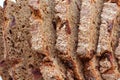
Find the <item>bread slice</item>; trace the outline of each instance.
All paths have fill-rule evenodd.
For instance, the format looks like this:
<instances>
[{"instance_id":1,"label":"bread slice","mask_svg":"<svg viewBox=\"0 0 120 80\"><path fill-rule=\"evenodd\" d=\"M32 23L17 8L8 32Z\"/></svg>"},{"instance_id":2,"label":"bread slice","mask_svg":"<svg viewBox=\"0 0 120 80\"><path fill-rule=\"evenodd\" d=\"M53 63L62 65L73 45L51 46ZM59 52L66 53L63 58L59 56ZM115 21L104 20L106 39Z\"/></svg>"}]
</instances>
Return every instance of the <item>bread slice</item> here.
<instances>
[{"instance_id":1,"label":"bread slice","mask_svg":"<svg viewBox=\"0 0 120 80\"><path fill-rule=\"evenodd\" d=\"M0 44L0 63L3 59L4 61L4 45L3 42L4 44L3 36L3 32L2 32L4 20L3 12L4 14L3 10L4 11L2 7L0 7L0 18L1 16L0 21L0 41L1 39ZM0 72L1 74L1 70Z\"/></svg>"},{"instance_id":2,"label":"bread slice","mask_svg":"<svg viewBox=\"0 0 120 80\"><path fill-rule=\"evenodd\" d=\"M118 18L120 17L119 14L120 14L119 7L116 3L109 2L105 2L104 5L103 10L101 16L100 34L97 48L97 55L100 56L99 62L100 66L100 71L102 75L103 79L108 80L115 80L119 78L120 78L118 69L117 70L118 66L114 55L114 45L116 44L116 39L117 37L115 36L117 32L117 27L119 27L119 22ZM113 41L114 39L115 41Z\"/></svg>"},{"instance_id":3,"label":"bread slice","mask_svg":"<svg viewBox=\"0 0 120 80\"><path fill-rule=\"evenodd\" d=\"M95 68L99 66L98 65L95 53L96 53L97 44L98 40L98 35L99 37L98 33L100 20L100 16L103 5L103 0L82 0L82 2L80 14L80 23L78 31L79 31L78 34L78 42L77 53L79 56L79 57L82 61L84 67L83 69L84 73L83 73L85 77L86 80L90 80L88 79L95 80L93 79L98 80L102 80L101 76L97 68Z\"/></svg>"},{"instance_id":4,"label":"bread slice","mask_svg":"<svg viewBox=\"0 0 120 80\"><path fill-rule=\"evenodd\" d=\"M0 61L4 59L4 46L3 42L4 44L3 37L3 32L2 32L4 20L4 16L3 15L4 11L2 7L0 7Z\"/></svg>"},{"instance_id":5,"label":"bread slice","mask_svg":"<svg viewBox=\"0 0 120 80\"><path fill-rule=\"evenodd\" d=\"M111 52L114 47L112 46L111 45L111 44L114 45L116 41L117 40L113 40L113 37L117 37L115 36L116 34L116 32L118 28L118 21L116 19L118 16L119 12L118 8L119 10L119 8L116 3L112 3L108 2L109 3L104 3L104 6L103 11L101 17L101 22L102 20L100 28L100 33L98 45L97 50L98 55L103 55L101 54L107 52L105 51ZM112 42L113 41L115 42Z\"/></svg>"},{"instance_id":6,"label":"bread slice","mask_svg":"<svg viewBox=\"0 0 120 80\"><path fill-rule=\"evenodd\" d=\"M117 26L112 28L112 33L111 38L112 36L111 42L112 50L114 51L115 57L117 60L116 60L118 64L118 68L120 72L120 70L119 65L120 67L119 56L119 51L120 47L119 49L120 39L120 24L119 26L120 22L119 23L120 19L120 16L119 18L120 14L120 12L119 14L120 10L118 10L118 14L116 18L116 21L114 23L115 25L113 26ZM115 2L119 5L119 1Z\"/></svg>"},{"instance_id":7,"label":"bread slice","mask_svg":"<svg viewBox=\"0 0 120 80\"><path fill-rule=\"evenodd\" d=\"M7 60L8 60L15 62L19 59L20 60L17 64L13 66L14 65L9 65L10 67L9 66L10 71L9 72L13 79L17 79L16 78L19 80L24 79L28 79L28 75L30 76L31 80L32 80L32 76L29 75L32 75L32 72L29 72L29 68L28 67L30 63L31 65L34 61L31 48L30 45L30 40L31 36L30 38L29 28L30 24L29 26L29 18L31 14L30 8L29 7L27 3L27 1L17 0L16 3L11 1L12 0L6 0L5 3L5 8L4 6L5 12L4 11L5 18L5 22L4 26L5 24L3 31L4 32L5 50L6 51L4 56L7 62ZM15 73L16 73L15 75L11 75L11 74ZM15 67L18 65L19 65L21 66ZM20 64L18 63L21 63L21 65ZM24 68L26 69L21 69ZM25 76L22 76L23 75Z\"/></svg>"},{"instance_id":8,"label":"bread slice","mask_svg":"<svg viewBox=\"0 0 120 80\"><path fill-rule=\"evenodd\" d=\"M118 66L119 72L120 70L120 37L119 40L118 45L115 51L115 57L117 58Z\"/></svg>"},{"instance_id":9,"label":"bread slice","mask_svg":"<svg viewBox=\"0 0 120 80\"><path fill-rule=\"evenodd\" d=\"M118 24L120 24L119 20L120 22L120 19L119 15L120 17L120 12L119 14L120 10L118 10L118 16L116 18L116 22L114 22L114 23L116 27L113 27L112 31L113 31L111 36L112 38L111 43L112 49L114 52L115 58L118 60L116 60L118 64L118 68L120 72L120 67L119 69L120 64L119 59L119 51L120 37L120 25ZM119 3L118 4L119 6Z\"/></svg>"},{"instance_id":10,"label":"bread slice","mask_svg":"<svg viewBox=\"0 0 120 80\"><path fill-rule=\"evenodd\" d=\"M17 22L16 20L15 13L17 13L17 9L18 11L19 9L14 2L10 1L11 0L6 0L5 3L4 7L5 5L4 9L6 10L4 10L5 22L3 29L4 38L5 44L5 51L4 58L7 59L14 59L12 58L16 59L18 56L20 51L18 51L18 50L14 48L17 43L18 45L17 41L16 43L14 43L15 41L13 37L16 37L17 33L16 35L17 31L15 31L15 28L18 28L17 25L16 21Z\"/></svg>"},{"instance_id":11,"label":"bread slice","mask_svg":"<svg viewBox=\"0 0 120 80\"><path fill-rule=\"evenodd\" d=\"M55 47L55 30L52 23L54 16L53 10L54 6L54 2L51 0L46 0L48 1L42 0L30 0L29 3L30 6L32 11L32 14L30 18L31 24L30 22L31 26L30 32L32 36L31 41L31 48L39 54L40 57L41 54L41 56L43 55L40 60L39 56L36 60L38 60L38 63L35 64L40 64L40 71L44 80L64 80L64 78L63 74L60 69L58 65L57 61L54 57L55 51L54 45Z\"/></svg>"},{"instance_id":12,"label":"bread slice","mask_svg":"<svg viewBox=\"0 0 120 80\"><path fill-rule=\"evenodd\" d=\"M56 2L55 10L56 12L56 16L55 14L56 20L56 29L57 37L56 44L56 48L58 51L58 56L60 57L61 61L66 69L66 75L68 80L84 80L83 73L82 75L81 69L82 69L80 65L78 64L80 64L78 59L77 58L76 52L77 40L77 32L79 20L80 4L80 0L72 0L74 1L68 0L63 0L65 1L61 0L55 0Z\"/></svg>"},{"instance_id":13,"label":"bread slice","mask_svg":"<svg viewBox=\"0 0 120 80\"><path fill-rule=\"evenodd\" d=\"M96 47L98 36L98 32L100 20L99 17L100 19L100 15L102 7L103 0L82 0L82 2L80 14L80 22L78 36L78 46L77 51L78 55L82 58L91 59L93 56L96 49Z\"/></svg>"},{"instance_id":14,"label":"bread slice","mask_svg":"<svg viewBox=\"0 0 120 80\"><path fill-rule=\"evenodd\" d=\"M7 68L3 65L4 61L4 44L3 33L2 29L3 31L4 20L5 22L4 17L4 10L0 5L0 74L3 80L7 80L11 79L11 77L8 72Z\"/></svg>"}]
</instances>

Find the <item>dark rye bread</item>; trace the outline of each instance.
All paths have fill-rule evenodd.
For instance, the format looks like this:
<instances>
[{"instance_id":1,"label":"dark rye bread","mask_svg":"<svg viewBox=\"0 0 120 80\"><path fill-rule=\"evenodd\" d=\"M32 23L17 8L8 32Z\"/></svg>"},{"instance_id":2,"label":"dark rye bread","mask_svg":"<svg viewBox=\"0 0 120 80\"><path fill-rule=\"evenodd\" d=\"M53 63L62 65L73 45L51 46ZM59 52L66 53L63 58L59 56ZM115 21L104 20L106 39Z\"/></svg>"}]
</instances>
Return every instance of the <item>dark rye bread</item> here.
<instances>
[{"instance_id":1,"label":"dark rye bread","mask_svg":"<svg viewBox=\"0 0 120 80\"><path fill-rule=\"evenodd\" d=\"M114 22L115 26L116 26L118 27L113 27L112 30L112 36L111 34L112 39L111 42L112 50L115 51L115 50L118 45L120 33L120 21L119 23L120 19L120 12L119 7L120 9L119 5L120 7L120 0L111 0L111 2L116 3L118 6L118 15L116 17L116 22Z\"/></svg>"},{"instance_id":2,"label":"dark rye bread","mask_svg":"<svg viewBox=\"0 0 120 80\"><path fill-rule=\"evenodd\" d=\"M56 44L56 48L58 51L58 57L60 58L61 62L64 66L66 69L66 76L68 80L84 80L83 73L82 75L81 69L82 69L80 64L80 60L77 59L76 51L77 41L77 32L79 31L77 31L79 20L80 4L80 0L54 0L56 1L56 5L55 8L56 14L55 16L57 21L56 22L56 31L57 37Z\"/></svg>"},{"instance_id":3,"label":"dark rye bread","mask_svg":"<svg viewBox=\"0 0 120 80\"><path fill-rule=\"evenodd\" d=\"M44 80L64 80L64 78L63 74L60 69L58 65L57 61L54 57L55 51L55 30L52 23L54 16L53 10L54 6L54 2L51 0L30 0L29 3L30 6L32 11L32 14L30 18L31 23L30 21L31 27L30 32L32 36L31 41L31 47L35 52L36 50L36 54L37 54L41 57L36 57L36 59L35 60L39 62L37 64L35 61L36 65L38 65L40 67L40 71Z\"/></svg>"},{"instance_id":4,"label":"dark rye bread","mask_svg":"<svg viewBox=\"0 0 120 80\"><path fill-rule=\"evenodd\" d=\"M120 21L117 21L118 16L119 18L119 5L118 7L116 3L112 3L108 2L109 3L104 3L104 7L103 11L101 15L101 20L100 33L99 40L98 44L97 51L98 56L100 56L107 51L110 52L113 50L114 50L116 44L116 40L118 31L119 24L118 26L119 22Z\"/></svg>"},{"instance_id":5,"label":"dark rye bread","mask_svg":"<svg viewBox=\"0 0 120 80\"><path fill-rule=\"evenodd\" d=\"M3 42L4 44L3 35L3 31L2 33L4 20L3 11L4 11L2 7L0 5L0 63L4 58L4 46ZM0 65L0 75L2 73L2 69Z\"/></svg>"},{"instance_id":6,"label":"dark rye bread","mask_svg":"<svg viewBox=\"0 0 120 80\"><path fill-rule=\"evenodd\" d=\"M99 22L99 18L102 7L102 0L90 0L91 2L87 0L16 0L16 2L12 2L11 0L5 0L4 9L4 14L2 8L0 8L0 74L3 80L120 80L120 74L118 70L120 66L120 60L119 56L120 48L120 40L118 43L118 33L120 29L119 23L120 21L120 11L118 6L119 4L118 0L105 0L103 1L109 1L104 3L104 6L101 17L100 34L98 45L99 45L98 49L106 46L106 45L110 46L104 50L98 50L96 55L96 49L98 37ZM86 43L91 45L86 49L92 49L91 53L86 50L86 55L81 55L78 51L82 49L79 45L85 42L80 40L84 39L84 35L79 33L83 31L85 33L85 40L89 40L91 41ZM80 20L84 18L87 17L86 24L89 23L89 17L90 19L90 24L92 27L92 29L88 28L82 28L81 23L79 24ZM5 22L1 19L5 16ZM91 17L87 16L89 13ZM103 42L102 39L106 39ZM77 42L79 47L77 48ZM78 29L78 24L80 25ZM78 36L83 36L81 38ZM82 16L83 13L85 16ZM90 36L87 34L90 33ZM84 47L85 45L80 46ZM4 23L2 26L2 22ZM82 1L82 8L81 6ZM81 19L80 18L81 15Z\"/></svg>"},{"instance_id":7,"label":"dark rye bread","mask_svg":"<svg viewBox=\"0 0 120 80\"><path fill-rule=\"evenodd\" d=\"M6 51L5 54L6 61L10 60L11 62L13 61L15 65L9 65L11 66L9 70L9 72L13 79L18 80L33 80L31 74L32 76L32 72L30 72L28 67L30 63L31 64L32 64L34 60L32 55L32 51L30 45L30 40L31 36L30 38L29 27L30 27L29 24L29 18L31 14L30 8L29 7L27 3L27 0L17 0L16 3L9 0L6 0L5 3L4 7L5 11L4 13L5 19L5 24L3 32L4 32L5 46ZM16 60L17 62L17 64L16 64Z\"/></svg>"},{"instance_id":8,"label":"dark rye bread","mask_svg":"<svg viewBox=\"0 0 120 80\"><path fill-rule=\"evenodd\" d=\"M119 14L117 18L116 17L116 22L117 20L119 27L118 25L117 31L118 29L118 34L117 35L118 37L116 42L118 42L117 47L115 49L115 57L117 60L119 72L120 72L120 12L119 10Z\"/></svg>"},{"instance_id":9,"label":"dark rye bread","mask_svg":"<svg viewBox=\"0 0 120 80\"><path fill-rule=\"evenodd\" d=\"M3 31L3 26L4 20L3 11L4 11L2 7L0 5L0 61L4 59L4 46L3 42L4 44L3 37L3 32L2 29Z\"/></svg>"},{"instance_id":10,"label":"dark rye bread","mask_svg":"<svg viewBox=\"0 0 120 80\"><path fill-rule=\"evenodd\" d=\"M3 64L4 62L4 44L3 33L2 29L3 31L4 21L4 10L0 5L0 76L1 76L3 80L9 80L11 78L9 74L7 69L4 67L3 66L2 62Z\"/></svg>"},{"instance_id":11,"label":"dark rye bread","mask_svg":"<svg viewBox=\"0 0 120 80\"><path fill-rule=\"evenodd\" d=\"M16 13L16 15L19 28L19 29L17 30L21 32L18 32L19 40L18 40L20 44L23 44L18 48L22 50L21 55L22 53L24 57L23 61L19 67L18 65L18 73L16 68L16 71L13 72L15 72L21 75L26 74L25 75L25 80L35 80L33 79L39 80L41 79L41 75L38 76L39 73L40 75L40 73L39 69L35 67L32 68L29 66L34 65L35 60L33 59L35 58L34 55L35 52L31 49L31 40L32 36L29 30L30 30L30 21L29 19L31 15L31 10L28 3L30 1L28 0L16 0L16 5L20 8L20 12L19 10L17 15ZM18 45L19 47L19 44ZM23 71L23 74L22 73Z\"/></svg>"},{"instance_id":12,"label":"dark rye bread","mask_svg":"<svg viewBox=\"0 0 120 80\"><path fill-rule=\"evenodd\" d=\"M118 66L119 72L120 70L120 37L119 40L118 45L115 51L115 56L117 59Z\"/></svg>"},{"instance_id":13,"label":"dark rye bread","mask_svg":"<svg viewBox=\"0 0 120 80\"><path fill-rule=\"evenodd\" d=\"M14 45L13 38L14 35L12 35L13 33L12 29L10 29L16 27L16 20L15 13L18 11L15 11L20 9L16 9L17 7L15 3L9 0L6 0L4 3L4 11L5 21L3 31L4 35L5 47L5 54L4 55L6 60L5 61L6 64L8 60L10 60L14 59L15 62L16 58L20 58L20 56L18 56L17 50L16 52L13 46ZM10 72L12 71L9 71L12 66L8 63L8 65L5 65L3 66L9 68L7 69L9 72L9 73L12 77L14 79L16 78L14 77L13 77L14 76L10 74L14 74Z\"/></svg>"},{"instance_id":14,"label":"dark rye bread","mask_svg":"<svg viewBox=\"0 0 120 80\"><path fill-rule=\"evenodd\" d=\"M102 6L103 0L82 0L82 2L80 14L80 21L78 36L78 46L77 50L78 56L79 54L81 58L87 59L91 59L94 54L96 50L96 46L98 37L98 32L100 20L99 18Z\"/></svg>"},{"instance_id":15,"label":"dark rye bread","mask_svg":"<svg viewBox=\"0 0 120 80\"><path fill-rule=\"evenodd\" d=\"M99 63L99 69L103 79L108 80L118 80L116 79L120 78L119 71L118 72L118 67L114 54L114 48L116 44L117 40L116 42L117 35L116 37L118 30L117 32L119 25L120 20L119 22L120 13L119 6L115 3L108 1L110 2L105 2L104 5L101 16L101 20L100 31L99 39L97 49L97 55L100 56Z\"/></svg>"},{"instance_id":16,"label":"dark rye bread","mask_svg":"<svg viewBox=\"0 0 120 80\"><path fill-rule=\"evenodd\" d=\"M16 14L19 9L14 2L10 1L11 0L6 0L4 3L4 13L5 21L3 29L3 35L4 33L3 37L4 35L5 47L5 54L4 55L5 59L16 59L17 57L21 57L17 55L19 55L17 49L14 48L15 44L14 41L15 43L14 38L15 37L17 36L16 32L17 33L15 30L15 29L17 25L16 24L17 20L16 22L15 12ZM16 44L18 44L17 41Z\"/></svg>"},{"instance_id":17,"label":"dark rye bread","mask_svg":"<svg viewBox=\"0 0 120 80\"><path fill-rule=\"evenodd\" d=\"M95 54L97 46L98 36L98 32L100 20L100 16L103 4L103 0L82 0L82 2L80 14L80 23L78 31L79 31L78 34L78 43L77 52L79 56L79 58L81 58L84 68L83 69L84 75L86 80L102 80L101 76L97 68L98 66L97 60Z\"/></svg>"}]
</instances>

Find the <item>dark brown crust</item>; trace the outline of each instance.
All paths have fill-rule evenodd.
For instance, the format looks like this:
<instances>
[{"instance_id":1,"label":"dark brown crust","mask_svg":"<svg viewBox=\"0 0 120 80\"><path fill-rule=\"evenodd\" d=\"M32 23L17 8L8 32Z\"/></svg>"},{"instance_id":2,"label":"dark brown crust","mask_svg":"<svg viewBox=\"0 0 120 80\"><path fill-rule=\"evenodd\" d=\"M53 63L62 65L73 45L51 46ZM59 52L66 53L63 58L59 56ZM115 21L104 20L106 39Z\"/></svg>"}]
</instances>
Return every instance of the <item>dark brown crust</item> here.
<instances>
[{"instance_id":1,"label":"dark brown crust","mask_svg":"<svg viewBox=\"0 0 120 80\"><path fill-rule=\"evenodd\" d=\"M119 7L120 5L120 0L105 0L105 1L113 3L116 3Z\"/></svg>"}]
</instances>

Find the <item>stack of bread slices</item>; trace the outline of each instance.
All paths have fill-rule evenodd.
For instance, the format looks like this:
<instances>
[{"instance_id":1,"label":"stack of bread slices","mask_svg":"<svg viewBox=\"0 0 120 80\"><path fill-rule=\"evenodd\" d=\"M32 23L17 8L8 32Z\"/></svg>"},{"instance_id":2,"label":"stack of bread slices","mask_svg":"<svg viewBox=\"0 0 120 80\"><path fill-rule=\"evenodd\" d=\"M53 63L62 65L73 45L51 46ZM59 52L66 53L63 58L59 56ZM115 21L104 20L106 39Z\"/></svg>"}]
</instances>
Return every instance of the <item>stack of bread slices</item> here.
<instances>
[{"instance_id":1,"label":"stack of bread slices","mask_svg":"<svg viewBox=\"0 0 120 80\"><path fill-rule=\"evenodd\" d=\"M5 0L3 8L0 6L0 75L3 80L119 80L120 78L120 0L19 0L13 1L9 0Z\"/></svg>"}]
</instances>

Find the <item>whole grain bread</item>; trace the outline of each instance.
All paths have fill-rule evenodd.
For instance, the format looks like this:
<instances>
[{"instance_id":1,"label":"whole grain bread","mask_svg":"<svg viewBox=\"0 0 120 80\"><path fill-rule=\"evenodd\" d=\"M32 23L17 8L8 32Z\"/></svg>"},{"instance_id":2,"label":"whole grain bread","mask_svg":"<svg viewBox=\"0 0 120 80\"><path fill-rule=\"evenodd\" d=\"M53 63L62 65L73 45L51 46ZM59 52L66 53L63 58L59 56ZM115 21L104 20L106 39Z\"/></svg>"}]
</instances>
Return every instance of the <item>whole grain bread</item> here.
<instances>
[{"instance_id":1,"label":"whole grain bread","mask_svg":"<svg viewBox=\"0 0 120 80\"><path fill-rule=\"evenodd\" d=\"M120 70L120 37L119 40L118 45L115 51L115 56L117 60L119 72Z\"/></svg>"},{"instance_id":2,"label":"whole grain bread","mask_svg":"<svg viewBox=\"0 0 120 80\"><path fill-rule=\"evenodd\" d=\"M4 49L5 51L4 47L5 49L4 44L3 32L4 20L5 22L4 15L4 10L0 5L0 75L1 75L3 80L7 80L11 79L11 76L9 74L7 69L4 65Z\"/></svg>"},{"instance_id":3,"label":"whole grain bread","mask_svg":"<svg viewBox=\"0 0 120 80\"><path fill-rule=\"evenodd\" d=\"M55 50L54 45L55 47L55 30L52 23L54 16L54 12L53 10L54 6L54 2L50 0L44 1L46 0L30 0L29 4L31 8L32 12L32 14L30 18L31 23L29 24L31 24L31 28L30 32L32 36L31 41L31 45L32 49L38 53L38 54L42 56L43 55L42 59L41 60L38 56L37 60L38 59L40 63L36 63L41 65L38 66L40 67L40 71L42 74L43 79L46 80L64 80L64 77L62 72L59 67L56 59L54 58Z\"/></svg>"},{"instance_id":4,"label":"whole grain bread","mask_svg":"<svg viewBox=\"0 0 120 80\"><path fill-rule=\"evenodd\" d=\"M100 31L99 39L97 49L97 55L100 56L99 63L100 67L99 69L102 75L103 79L108 80L115 80L119 78L120 78L119 71L118 72L118 67L114 54L114 48L117 42L117 32L119 25L118 17L120 17L119 15L120 11L119 10L119 6L115 3L109 2L105 2L104 5L101 16L101 20Z\"/></svg>"},{"instance_id":5,"label":"whole grain bread","mask_svg":"<svg viewBox=\"0 0 120 80\"><path fill-rule=\"evenodd\" d=\"M56 14L55 15L57 21L56 22L56 32L57 36L56 43L56 48L58 51L58 55L63 65L65 66L66 70L66 76L68 80L75 80L73 79L80 80L84 80L83 75L81 71L82 68L79 62L81 61L77 59L76 51L77 41L77 32L79 20L80 4L81 4L80 0L73 0L75 1L69 0L63 0L65 1L61 0L54 0L56 1L55 10Z\"/></svg>"},{"instance_id":6,"label":"whole grain bread","mask_svg":"<svg viewBox=\"0 0 120 80\"><path fill-rule=\"evenodd\" d=\"M103 5L103 0L82 0L81 6L80 17L80 22L78 30L78 38L77 53L79 57L82 61L83 67L84 67L83 69L83 73L85 77L86 80L102 80L101 76L97 67L99 66L97 61L98 61L95 54L96 52L97 45L99 33L99 28L100 18L101 12Z\"/></svg>"},{"instance_id":7,"label":"whole grain bread","mask_svg":"<svg viewBox=\"0 0 120 80\"><path fill-rule=\"evenodd\" d=\"M0 41L1 39L0 44L0 63L3 59L4 61L4 45L3 42L4 44L3 36L3 32L2 32L4 20L3 12L3 8L1 6L0 8L0 18L1 16L0 23ZM1 72L1 67L0 69L0 74Z\"/></svg>"},{"instance_id":8,"label":"whole grain bread","mask_svg":"<svg viewBox=\"0 0 120 80\"><path fill-rule=\"evenodd\" d=\"M120 0L14 0L16 1L9 0L5 0L4 4L4 8L0 8L0 75L3 80L120 80L120 63L119 52L120 43L119 39L120 31L120 10L119 8L120 4Z\"/></svg>"},{"instance_id":9,"label":"whole grain bread","mask_svg":"<svg viewBox=\"0 0 120 80\"><path fill-rule=\"evenodd\" d=\"M96 50L96 46L98 37L98 32L100 20L99 17L100 19L100 14L102 7L103 0L95 0L97 1L91 0L82 0L82 2L80 14L80 21L78 36L78 46L77 50L78 56L79 54L81 58L91 59L94 54Z\"/></svg>"},{"instance_id":10,"label":"whole grain bread","mask_svg":"<svg viewBox=\"0 0 120 80\"><path fill-rule=\"evenodd\" d=\"M32 75L32 72L28 72L29 68L28 67L29 64L33 63L34 59L32 57L28 57L32 55L32 53L29 42L30 38L30 34L28 28L29 30L29 18L31 14L30 8L29 7L27 3L27 0L18 0L15 2L10 1L12 0L7 0L5 1L4 10L5 22L3 31L4 35L5 47L5 52L4 56L7 62L7 60L10 60L11 62L13 61L15 65L8 65L10 66L9 68L9 72L13 79L22 80L20 79L24 80L22 79L32 80L31 76L30 75ZM18 60L19 60L19 63L18 61L16 65L16 61ZM12 74L15 73L15 75ZM30 77L28 77L29 74ZM25 22L27 21L28 23ZM19 65L21 66L18 66ZM25 69L22 69L23 68ZM28 79L29 78L31 79Z\"/></svg>"}]
</instances>

